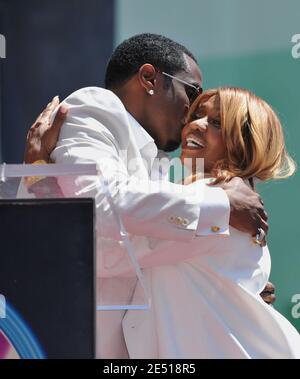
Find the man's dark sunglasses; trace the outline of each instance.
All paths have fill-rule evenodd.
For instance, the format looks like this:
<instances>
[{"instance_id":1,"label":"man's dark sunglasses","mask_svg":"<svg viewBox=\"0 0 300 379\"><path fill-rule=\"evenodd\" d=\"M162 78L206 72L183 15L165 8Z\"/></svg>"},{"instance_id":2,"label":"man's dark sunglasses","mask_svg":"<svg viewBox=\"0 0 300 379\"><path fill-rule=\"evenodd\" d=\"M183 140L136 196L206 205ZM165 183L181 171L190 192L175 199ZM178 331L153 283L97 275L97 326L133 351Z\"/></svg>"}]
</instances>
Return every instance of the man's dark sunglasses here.
<instances>
[{"instance_id":1,"label":"man's dark sunglasses","mask_svg":"<svg viewBox=\"0 0 300 379\"><path fill-rule=\"evenodd\" d=\"M177 77L162 71L156 69L157 72L165 76L175 80L183 84L189 88L191 90L187 91L187 94L189 98L190 104L192 104L195 99L201 94L203 93L203 88L200 86L196 86L189 83Z\"/></svg>"}]
</instances>

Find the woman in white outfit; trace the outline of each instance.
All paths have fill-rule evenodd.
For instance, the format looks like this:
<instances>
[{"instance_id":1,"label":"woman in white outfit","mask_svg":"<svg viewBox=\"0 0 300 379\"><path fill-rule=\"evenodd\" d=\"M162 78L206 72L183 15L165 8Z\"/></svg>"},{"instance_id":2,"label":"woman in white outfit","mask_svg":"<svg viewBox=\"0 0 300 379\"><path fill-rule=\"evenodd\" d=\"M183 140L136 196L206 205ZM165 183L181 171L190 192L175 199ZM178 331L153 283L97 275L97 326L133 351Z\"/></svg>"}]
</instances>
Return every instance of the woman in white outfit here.
<instances>
[{"instance_id":1,"label":"woman in white outfit","mask_svg":"<svg viewBox=\"0 0 300 379\"><path fill-rule=\"evenodd\" d=\"M149 311L128 311L123 320L123 330L130 358L300 358L300 336L294 327L272 307L266 304L259 295L268 281L271 265L269 252L262 235L252 237L231 227L229 236L215 236L193 239L190 243L163 241L158 241L151 256L152 263L155 253L159 256L161 262L164 255L168 256L184 249L188 259L170 265L167 258L164 266L147 268L147 257L140 262L151 293L152 305ZM199 179L199 173L195 172L189 181L202 180L208 185L217 185L236 176L243 177L252 187L255 180L264 181L289 177L295 170L295 166L285 149L283 133L279 120L269 105L248 91L235 88L223 88L206 92L197 99L190 110L190 121L182 131L182 151L181 158L184 164L186 158L204 158L205 179ZM194 163L191 168L196 169Z\"/></svg>"}]
</instances>

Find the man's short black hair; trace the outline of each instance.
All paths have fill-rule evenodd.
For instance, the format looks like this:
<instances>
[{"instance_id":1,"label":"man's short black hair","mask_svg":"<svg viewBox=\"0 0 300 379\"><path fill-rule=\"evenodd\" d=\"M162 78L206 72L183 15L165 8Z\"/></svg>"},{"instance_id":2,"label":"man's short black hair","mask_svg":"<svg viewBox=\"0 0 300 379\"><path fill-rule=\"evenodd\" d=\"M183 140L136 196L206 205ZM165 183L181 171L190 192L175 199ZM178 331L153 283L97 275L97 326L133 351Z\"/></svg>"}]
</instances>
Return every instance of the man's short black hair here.
<instances>
[{"instance_id":1,"label":"man's short black hair","mask_svg":"<svg viewBox=\"0 0 300 379\"><path fill-rule=\"evenodd\" d=\"M193 59L197 63L196 59L189 50L180 44L164 36L156 34L145 33L131 37L120 44L113 53L107 65L105 80L105 87L109 89L112 88L117 88L121 86L136 73L143 64L147 63L151 64L160 70L170 74L174 74L187 68L183 55L185 54Z\"/></svg>"}]
</instances>

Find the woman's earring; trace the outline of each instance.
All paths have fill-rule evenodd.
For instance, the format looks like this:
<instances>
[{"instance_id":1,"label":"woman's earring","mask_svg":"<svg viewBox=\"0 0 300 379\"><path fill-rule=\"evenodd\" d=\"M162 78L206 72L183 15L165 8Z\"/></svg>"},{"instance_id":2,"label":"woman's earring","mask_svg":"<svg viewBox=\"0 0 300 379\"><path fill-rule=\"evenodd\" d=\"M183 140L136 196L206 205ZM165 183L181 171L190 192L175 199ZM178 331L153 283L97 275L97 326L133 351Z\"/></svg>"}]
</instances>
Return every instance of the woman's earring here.
<instances>
[{"instance_id":1,"label":"woman's earring","mask_svg":"<svg viewBox=\"0 0 300 379\"><path fill-rule=\"evenodd\" d=\"M148 94L151 96L155 95L154 94L154 90L152 89L148 91Z\"/></svg>"}]
</instances>

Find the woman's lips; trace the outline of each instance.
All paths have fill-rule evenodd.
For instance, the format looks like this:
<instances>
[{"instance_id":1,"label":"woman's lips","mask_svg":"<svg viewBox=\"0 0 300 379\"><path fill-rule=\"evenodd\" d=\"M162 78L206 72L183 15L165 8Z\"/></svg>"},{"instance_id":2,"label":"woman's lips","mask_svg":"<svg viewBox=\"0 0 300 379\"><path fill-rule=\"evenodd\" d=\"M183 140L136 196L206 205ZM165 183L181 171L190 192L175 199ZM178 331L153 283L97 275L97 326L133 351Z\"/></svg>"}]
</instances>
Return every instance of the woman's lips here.
<instances>
[{"instance_id":1,"label":"woman's lips","mask_svg":"<svg viewBox=\"0 0 300 379\"><path fill-rule=\"evenodd\" d=\"M204 148L205 146L203 142L199 137L194 134L189 134L185 139L185 140L183 144L183 148L196 149Z\"/></svg>"}]
</instances>

